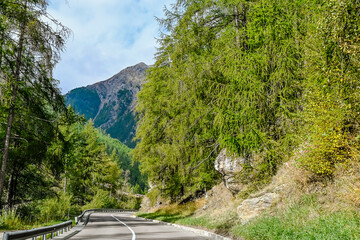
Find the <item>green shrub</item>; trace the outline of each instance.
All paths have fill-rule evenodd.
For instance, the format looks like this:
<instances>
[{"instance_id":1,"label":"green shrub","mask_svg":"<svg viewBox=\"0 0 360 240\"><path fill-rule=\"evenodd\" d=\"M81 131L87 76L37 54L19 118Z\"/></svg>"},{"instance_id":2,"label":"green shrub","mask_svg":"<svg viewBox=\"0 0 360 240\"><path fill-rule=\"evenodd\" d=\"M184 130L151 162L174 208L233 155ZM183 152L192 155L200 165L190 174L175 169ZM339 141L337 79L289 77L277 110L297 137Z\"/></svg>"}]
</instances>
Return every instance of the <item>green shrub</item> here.
<instances>
[{"instance_id":1,"label":"green shrub","mask_svg":"<svg viewBox=\"0 0 360 240\"><path fill-rule=\"evenodd\" d=\"M4 210L0 216L0 228L3 229L19 229L21 228L23 224L19 216L16 211L17 210Z\"/></svg>"},{"instance_id":2,"label":"green shrub","mask_svg":"<svg viewBox=\"0 0 360 240\"><path fill-rule=\"evenodd\" d=\"M53 198L47 199L43 201L39 204L40 213L39 216L39 220L43 222L47 222L51 220L56 220L67 219L67 217L70 212L72 207L71 204L71 195L61 194L60 196Z\"/></svg>"},{"instance_id":3,"label":"green shrub","mask_svg":"<svg viewBox=\"0 0 360 240\"><path fill-rule=\"evenodd\" d=\"M118 206L118 205L115 199L111 197L110 198L110 193L104 190L100 189L99 189L96 194L93 198L92 201L82 207L84 209L82 210L97 208L117 208Z\"/></svg>"},{"instance_id":4,"label":"green shrub","mask_svg":"<svg viewBox=\"0 0 360 240\"><path fill-rule=\"evenodd\" d=\"M160 195L161 197L161 192L157 187L152 189L151 188L151 192L150 190L146 195L150 200L151 204L151 206L154 206L156 204L159 197Z\"/></svg>"},{"instance_id":5,"label":"green shrub","mask_svg":"<svg viewBox=\"0 0 360 240\"><path fill-rule=\"evenodd\" d=\"M347 164L358 154L359 144L354 140L354 135L350 130L346 119L348 114L348 106L342 106L342 103L333 99L331 95L327 95L322 93L311 93L316 96L316 99L309 102L306 106L306 110L304 114L307 125L305 128L305 136L303 150L299 160L301 166L317 175L324 176L332 176L338 164Z\"/></svg>"}]
</instances>

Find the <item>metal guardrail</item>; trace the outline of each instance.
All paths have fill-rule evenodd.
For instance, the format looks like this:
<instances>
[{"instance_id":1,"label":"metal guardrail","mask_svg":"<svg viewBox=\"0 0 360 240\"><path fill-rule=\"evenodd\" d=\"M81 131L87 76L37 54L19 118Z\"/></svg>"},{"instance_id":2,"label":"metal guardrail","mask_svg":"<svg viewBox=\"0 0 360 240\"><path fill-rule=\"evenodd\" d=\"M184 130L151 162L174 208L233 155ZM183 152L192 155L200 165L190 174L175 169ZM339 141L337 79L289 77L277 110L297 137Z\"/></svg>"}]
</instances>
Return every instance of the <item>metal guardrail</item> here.
<instances>
[{"instance_id":1,"label":"metal guardrail","mask_svg":"<svg viewBox=\"0 0 360 240\"><path fill-rule=\"evenodd\" d=\"M35 240L39 237L42 237L42 240L46 240L49 233L51 240L55 235L57 236L65 232L69 231L72 227L72 220L59 224L47 227L39 228L30 230L11 232L5 232L2 240L20 240L31 239ZM81 222L85 225L88 223L90 215L96 212L136 212L136 210L114 209L89 209L82 212L82 214L75 218L76 225ZM84 217L86 218L84 222ZM85 214L90 213L87 215Z\"/></svg>"},{"instance_id":2,"label":"metal guardrail","mask_svg":"<svg viewBox=\"0 0 360 240\"><path fill-rule=\"evenodd\" d=\"M4 233L3 240L20 240L32 238L32 239L36 239L36 237L42 236L42 240L46 240L47 235L50 234L52 239L55 235L59 235L70 230L72 226L72 220L59 224L47 227L40 228L29 230L12 232L8 232Z\"/></svg>"}]
</instances>

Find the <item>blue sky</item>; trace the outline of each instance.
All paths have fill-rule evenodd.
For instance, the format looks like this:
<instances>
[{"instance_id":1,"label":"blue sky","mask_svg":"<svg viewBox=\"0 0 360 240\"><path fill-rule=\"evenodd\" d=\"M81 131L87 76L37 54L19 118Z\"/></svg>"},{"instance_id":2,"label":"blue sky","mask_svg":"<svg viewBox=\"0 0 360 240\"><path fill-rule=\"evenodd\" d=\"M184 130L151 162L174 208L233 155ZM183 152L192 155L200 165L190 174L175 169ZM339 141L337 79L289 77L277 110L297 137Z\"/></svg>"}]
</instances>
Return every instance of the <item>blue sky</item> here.
<instances>
[{"instance_id":1,"label":"blue sky","mask_svg":"<svg viewBox=\"0 0 360 240\"><path fill-rule=\"evenodd\" d=\"M73 34L69 39L66 45L66 50L61 56L63 57L56 67L54 73L54 77L60 81L60 87L63 93L67 93L68 91L77 87L84 86L107 79L126 67L134 65L140 62L144 62L147 64L153 64L157 44L155 39L158 35L159 31L159 27L155 17L163 17L163 8L175 2L175 0L50 0L48 11L53 17L72 30Z\"/></svg>"}]
</instances>

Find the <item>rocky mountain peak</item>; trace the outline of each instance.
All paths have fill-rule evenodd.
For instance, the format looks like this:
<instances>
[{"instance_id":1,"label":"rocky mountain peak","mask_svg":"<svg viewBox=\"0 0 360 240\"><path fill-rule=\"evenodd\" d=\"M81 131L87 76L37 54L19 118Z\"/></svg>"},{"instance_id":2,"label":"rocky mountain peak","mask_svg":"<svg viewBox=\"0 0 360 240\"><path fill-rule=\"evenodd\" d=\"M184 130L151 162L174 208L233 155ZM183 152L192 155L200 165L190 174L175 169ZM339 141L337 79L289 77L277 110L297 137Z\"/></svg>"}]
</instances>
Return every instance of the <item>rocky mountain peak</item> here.
<instances>
[{"instance_id":1,"label":"rocky mountain peak","mask_svg":"<svg viewBox=\"0 0 360 240\"><path fill-rule=\"evenodd\" d=\"M88 119L92 118L96 127L100 127L113 137L118 139L132 148L135 144L131 141L135 133L135 123L133 111L137 99L136 96L145 80L146 76L146 72L149 67L144 63L140 63L133 66L125 68L118 73L106 80L82 88L78 88L71 91L66 95L67 104L72 105L77 112L84 115Z\"/></svg>"},{"instance_id":2,"label":"rocky mountain peak","mask_svg":"<svg viewBox=\"0 0 360 240\"><path fill-rule=\"evenodd\" d=\"M99 88L111 86L114 87L121 88L121 86L125 86L130 88L138 86L139 87L142 85L146 71L149 68L146 64L141 62L141 63L126 68L122 70L118 73L108 79L94 84L89 87L95 88Z\"/></svg>"}]
</instances>

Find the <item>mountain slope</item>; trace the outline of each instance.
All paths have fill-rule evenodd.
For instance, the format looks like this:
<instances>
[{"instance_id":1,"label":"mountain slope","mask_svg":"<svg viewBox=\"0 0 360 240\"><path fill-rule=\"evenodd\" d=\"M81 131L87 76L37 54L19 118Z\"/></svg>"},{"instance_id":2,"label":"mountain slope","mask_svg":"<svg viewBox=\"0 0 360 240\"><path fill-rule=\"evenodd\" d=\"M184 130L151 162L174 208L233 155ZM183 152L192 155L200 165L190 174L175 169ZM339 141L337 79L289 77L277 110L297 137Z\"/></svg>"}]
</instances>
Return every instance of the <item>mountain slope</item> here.
<instances>
[{"instance_id":1,"label":"mountain slope","mask_svg":"<svg viewBox=\"0 0 360 240\"><path fill-rule=\"evenodd\" d=\"M136 95L139 91L146 77L147 64L142 63L127 68L119 72L119 73L108 79L85 87L77 88L71 91L65 96L67 105L71 105L79 114L84 115L86 119L93 119L95 127L98 127L102 129L112 137L118 139L129 147L134 147L135 143L131 141L135 133L136 124L133 112L136 100Z\"/></svg>"},{"instance_id":2,"label":"mountain slope","mask_svg":"<svg viewBox=\"0 0 360 240\"><path fill-rule=\"evenodd\" d=\"M111 156L115 151L117 158L117 162L120 168L124 171L123 173L124 185L128 181L135 191L135 193L142 193L147 187L147 181L146 176L142 175L139 169L139 162L134 162L133 164L131 153L131 149L126 146L118 140L111 137L105 134L98 130L98 136L99 141L105 143L107 152ZM138 190L141 189L141 191Z\"/></svg>"}]
</instances>

